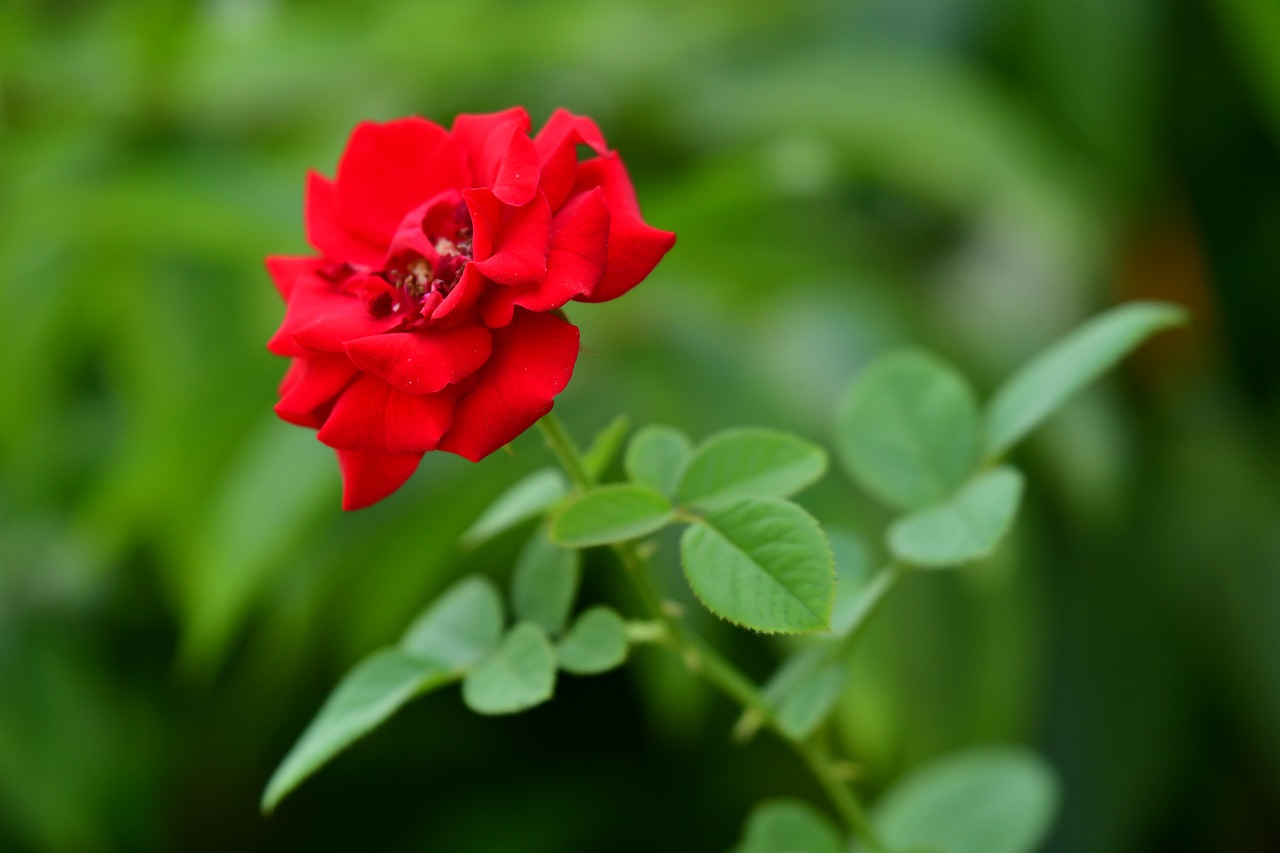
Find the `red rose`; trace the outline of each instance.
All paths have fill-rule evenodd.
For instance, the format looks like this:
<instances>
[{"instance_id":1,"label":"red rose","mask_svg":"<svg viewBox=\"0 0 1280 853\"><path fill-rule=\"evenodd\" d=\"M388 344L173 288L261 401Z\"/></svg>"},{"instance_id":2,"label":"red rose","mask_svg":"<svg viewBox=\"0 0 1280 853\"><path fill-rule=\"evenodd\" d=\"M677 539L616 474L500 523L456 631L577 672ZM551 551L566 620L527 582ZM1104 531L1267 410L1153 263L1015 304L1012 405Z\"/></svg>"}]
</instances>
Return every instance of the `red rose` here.
<instances>
[{"instance_id":1,"label":"red rose","mask_svg":"<svg viewBox=\"0 0 1280 853\"><path fill-rule=\"evenodd\" d=\"M554 397L568 384L578 352L578 330L556 311L568 301L600 302L618 297L642 280L674 243L675 235L644 223L626 169L591 120L559 109L533 138L526 111L517 107L501 113L459 116L449 131L418 117L356 126L333 180L309 173L306 192L306 237L319 256L267 258L267 267L288 306L283 323L267 345L271 352L291 358L275 410L285 421L318 429L319 440L336 449L344 483L343 508L360 509L392 493L412 474L426 451L443 450L477 461L512 440L552 408ZM595 155L579 163L578 145L588 146Z\"/></svg>"}]
</instances>

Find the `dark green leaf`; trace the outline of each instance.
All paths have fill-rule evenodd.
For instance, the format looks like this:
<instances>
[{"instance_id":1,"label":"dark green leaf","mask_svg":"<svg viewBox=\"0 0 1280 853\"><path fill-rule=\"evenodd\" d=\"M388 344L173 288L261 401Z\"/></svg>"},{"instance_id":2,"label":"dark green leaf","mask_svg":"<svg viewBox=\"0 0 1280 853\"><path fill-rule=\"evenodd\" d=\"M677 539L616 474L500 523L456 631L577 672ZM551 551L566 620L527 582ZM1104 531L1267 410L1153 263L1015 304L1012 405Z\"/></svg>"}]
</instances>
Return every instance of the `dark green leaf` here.
<instances>
[{"instance_id":1,"label":"dark green leaf","mask_svg":"<svg viewBox=\"0 0 1280 853\"><path fill-rule=\"evenodd\" d=\"M930 354L918 351L899 351L877 359L857 376L839 408L837 428L837 447L850 473L869 491L895 507L914 508L947 498L973 472L978 452L978 417L975 399L965 379L951 367Z\"/></svg>"},{"instance_id":2,"label":"dark green leaf","mask_svg":"<svg viewBox=\"0 0 1280 853\"><path fill-rule=\"evenodd\" d=\"M561 669L577 675L588 675L601 673L621 665L626 660L628 648L624 621L614 610L603 606L595 606L584 611L576 620L557 648L557 655Z\"/></svg>"},{"instance_id":3,"label":"dark green leaf","mask_svg":"<svg viewBox=\"0 0 1280 853\"><path fill-rule=\"evenodd\" d=\"M543 513L566 495L568 490L564 475L554 468L544 468L533 472L520 480L495 500L461 537L460 541L464 546L473 547L502 532L518 525Z\"/></svg>"},{"instance_id":4,"label":"dark green leaf","mask_svg":"<svg viewBox=\"0 0 1280 853\"><path fill-rule=\"evenodd\" d=\"M554 689L556 669L555 651L542 628L531 623L519 623L511 629L496 650L474 667L463 682L463 700L469 708L481 714L504 714L522 711L548 700Z\"/></svg>"},{"instance_id":5,"label":"dark green leaf","mask_svg":"<svg viewBox=\"0 0 1280 853\"><path fill-rule=\"evenodd\" d=\"M452 586L418 616L402 637L400 646L403 650L438 661L452 668L461 669L475 662L496 646L501 635L503 624L503 610L500 594L490 581L482 577L474 576L463 579Z\"/></svg>"},{"instance_id":6,"label":"dark green leaf","mask_svg":"<svg viewBox=\"0 0 1280 853\"><path fill-rule=\"evenodd\" d=\"M674 518L674 510L666 497L649 487L630 484L615 484L595 488L565 505L553 521L550 535L552 540L564 546L578 548L611 543L644 536L661 528Z\"/></svg>"},{"instance_id":7,"label":"dark green leaf","mask_svg":"<svg viewBox=\"0 0 1280 853\"><path fill-rule=\"evenodd\" d=\"M831 550L817 522L800 508L780 499L748 499L713 510L686 531L681 542L683 568L694 592L713 613L745 627L764 632L798 633L826 629L834 598L834 568Z\"/></svg>"},{"instance_id":8,"label":"dark green leaf","mask_svg":"<svg viewBox=\"0 0 1280 853\"><path fill-rule=\"evenodd\" d=\"M512 578L511 600L516 619L538 624L551 634L557 634L562 631L577 594L580 575L581 552L556 545L548 540L545 531L540 529L531 538L521 553Z\"/></svg>"},{"instance_id":9,"label":"dark green leaf","mask_svg":"<svg viewBox=\"0 0 1280 853\"><path fill-rule=\"evenodd\" d=\"M440 663L409 654L399 649L383 649L366 659L350 671L334 691L271 778L262 799L262 809L268 813L295 787L349 745L382 723L407 702L419 694L450 682L458 677L457 672Z\"/></svg>"},{"instance_id":10,"label":"dark green leaf","mask_svg":"<svg viewBox=\"0 0 1280 853\"><path fill-rule=\"evenodd\" d=\"M789 434L760 428L737 428L716 434L700 445L684 467L677 489L680 504L691 507L706 508L749 497L785 497L798 491L821 477L827 466L826 452L820 447Z\"/></svg>"},{"instance_id":11,"label":"dark green leaf","mask_svg":"<svg viewBox=\"0 0 1280 853\"><path fill-rule=\"evenodd\" d=\"M993 551L1007 532L1016 514L1023 486L1022 475L1013 468L1003 467L979 475L952 499L943 504L913 513L896 520L888 531L888 546L894 557L906 564L923 567L943 567L959 565L985 557Z\"/></svg>"},{"instance_id":12,"label":"dark green leaf","mask_svg":"<svg viewBox=\"0 0 1280 853\"><path fill-rule=\"evenodd\" d=\"M649 486L669 497L674 497L681 474L692 451L690 440L681 432L668 426L651 425L639 430L629 444L624 461L624 466L628 476L634 482Z\"/></svg>"},{"instance_id":13,"label":"dark green leaf","mask_svg":"<svg viewBox=\"0 0 1280 853\"><path fill-rule=\"evenodd\" d=\"M1052 345L1026 364L997 389L987 408L985 419L985 453L990 458L998 457L1033 430L1074 394L1106 372L1149 337L1158 331L1183 324L1186 320L1186 312L1169 304L1154 302L1132 302L1112 309L1092 319Z\"/></svg>"}]
</instances>

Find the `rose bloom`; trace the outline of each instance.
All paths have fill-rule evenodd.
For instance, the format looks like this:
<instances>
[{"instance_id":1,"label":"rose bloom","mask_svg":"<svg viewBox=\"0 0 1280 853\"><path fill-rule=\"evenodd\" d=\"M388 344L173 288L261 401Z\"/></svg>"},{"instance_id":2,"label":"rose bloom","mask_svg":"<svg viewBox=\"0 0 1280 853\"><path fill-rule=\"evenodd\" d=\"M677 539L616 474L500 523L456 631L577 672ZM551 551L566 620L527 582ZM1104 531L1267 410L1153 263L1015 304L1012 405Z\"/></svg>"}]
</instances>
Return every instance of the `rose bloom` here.
<instances>
[{"instance_id":1,"label":"rose bloom","mask_svg":"<svg viewBox=\"0 0 1280 853\"><path fill-rule=\"evenodd\" d=\"M317 256L267 258L266 265L287 305L284 321L267 346L272 353L293 359L279 389L278 415L288 422L317 429L319 440L335 449L342 474L344 509L361 508L384 498L407 480L427 451L443 450L477 461L514 439L548 411L571 375L579 349L579 332L558 310L568 301L599 302L617 298L641 281L675 242L675 235L644 223L626 169L592 120L558 109L534 137L524 109L457 117L450 131L418 117L356 126L332 181L313 172L308 175L305 205L306 235ZM579 145L593 153L580 163Z\"/></svg>"}]
</instances>

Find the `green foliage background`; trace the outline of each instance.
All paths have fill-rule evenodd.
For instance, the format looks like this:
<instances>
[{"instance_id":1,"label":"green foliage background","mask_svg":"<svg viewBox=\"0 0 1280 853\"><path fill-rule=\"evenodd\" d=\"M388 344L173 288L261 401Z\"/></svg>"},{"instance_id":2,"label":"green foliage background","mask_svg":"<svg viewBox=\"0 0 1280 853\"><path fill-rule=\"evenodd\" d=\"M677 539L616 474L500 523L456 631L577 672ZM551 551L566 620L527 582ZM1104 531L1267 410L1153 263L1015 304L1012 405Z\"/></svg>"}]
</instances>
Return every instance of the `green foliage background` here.
<instances>
[{"instance_id":1,"label":"green foliage background","mask_svg":"<svg viewBox=\"0 0 1280 853\"><path fill-rule=\"evenodd\" d=\"M986 392L1024 357L1099 308L1132 296L1167 298L1191 308L1194 327L1149 346L1120 378L1076 401L1018 454L1032 486L1013 543L977 570L905 584L866 638L834 732L860 760L871 793L931 755L981 740L1038 744L1065 779L1065 809L1050 848L1059 851L1276 850L1280 845L1280 361L1276 353L1280 231L1280 9L1270 0L796 0L792 2L339 2L10 0L0 7L0 847L9 850L715 850L730 846L749 807L766 796L815 794L792 757L766 736L741 749L727 740L734 713L656 652L605 678L562 682L555 701L518 718L474 718L448 695L422 701L319 775L266 821L256 811L264 781L342 671L374 647L393 641L434 593L468 570L507 578L521 540L514 534L466 552L455 541L493 495L549 459L534 435L478 465L432 456L405 490L370 511L340 515L336 464L308 432L277 423L269 410L284 364L262 348L282 312L260 262L265 253L301 252L304 169L331 170L355 121L527 106L538 123L559 105L594 116L631 167L648 220L679 233L678 246L650 280L618 303L573 308L586 348L558 411L583 438L618 414L676 424L697 436L745 422L791 429L830 445L836 395L870 355L894 343L925 344L963 366ZM885 518L835 473L802 499L825 522L871 533ZM706 619L705 630L763 677L784 647ZM599 554L585 566L586 598L628 600L610 562Z\"/></svg>"}]
</instances>

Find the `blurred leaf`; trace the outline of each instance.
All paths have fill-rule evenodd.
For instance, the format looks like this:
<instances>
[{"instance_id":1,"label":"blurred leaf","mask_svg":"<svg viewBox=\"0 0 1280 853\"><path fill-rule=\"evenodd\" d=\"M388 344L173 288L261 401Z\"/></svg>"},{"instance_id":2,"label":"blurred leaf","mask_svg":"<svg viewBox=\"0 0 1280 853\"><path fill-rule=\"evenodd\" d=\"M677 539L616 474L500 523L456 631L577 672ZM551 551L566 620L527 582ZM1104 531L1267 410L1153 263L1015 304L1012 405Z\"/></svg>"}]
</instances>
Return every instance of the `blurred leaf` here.
<instances>
[{"instance_id":1,"label":"blurred leaf","mask_svg":"<svg viewBox=\"0 0 1280 853\"><path fill-rule=\"evenodd\" d=\"M885 794L872 816L884 842L895 850L928 850L937 853L1030 853L1039 848L1052 824L1058 805L1058 787L1054 772L1037 754L1023 748L991 746L970 749L935 761L909 774Z\"/></svg>"},{"instance_id":2,"label":"blurred leaf","mask_svg":"<svg viewBox=\"0 0 1280 853\"><path fill-rule=\"evenodd\" d=\"M985 420L985 453L988 458L999 457L1034 429L1075 393L1107 371L1154 333L1185 323L1187 318L1184 310L1168 304L1155 302L1131 302L1108 311L1090 320L1034 357L998 388L988 405Z\"/></svg>"},{"instance_id":3,"label":"blurred leaf","mask_svg":"<svg viewBox=\"0 0 1280 853\"><path fill-rule=\"evenodd\" d=\"M531 623L519 623L510 630L497 649L468 673L463 683L463 699L467 706L477 713L494 715L520 712L552 698L556 672L555 651L542 628Z\"/></svg>"},{"instance_id":4,"label":"blurred leaf","mask_svg":"<svg viewBox=\"0 0 1280 853\"><path fill-rule=\"evenodd\" d=\"M579 551L562 547L548 540L545 530L539 529L530 539L520 555L512 579L511 600L516 620L536 623L553 635L562 631L577 594L580 577L581 555Z\"/></svg>"},{"instance_id":5,"label":"blurred leaf","mask_svg":"<svg viewBox=\"0 0 1280 853\"><path fill-rule=\"evenodd\" d=\"M827 629L835 593L834 568L831 550L817 522L799 507L781 499L750 498L713 510L686 530L680 543L684 571L692 589L707 608L720 617L750 629L768 633L800 633Z\"/></svg>"},{"instance_id":6,"label":"blurred leaf","mask_svg":"<svg viewBox=\"0 0 1280 853\"><path fill-rule=\"evenodd\" d=\"M887 534L889 548L895 558L909 565L934 568L960 565L989 556L1007 532L1016 514L1023 487L1023 476L1015 469L1003 467L979 475L948 502L901 517L893 523Z\"/></svg>"},{"instance_id":7,"label":"blurred leaf","mask_svg":"<svg viewBox=\"0 0 1280 853\"><path fill-rule=\"evenodd\" d=\"M626 660L628 648L624 622L617 612L605 606L595 606L583 611L556 649L560 668L572 674L587 675L602 673L623 664Z\"/></svg>"},{"instance_id":8,"label":"blurred leaf","mask_svg":"<svg viewBox=\"0 0 1280 853\"><path fill-rule=\"evenodd\" d=\"M678 486L679 501L683 505L698 508L706 508L743 498L787 497L820 478L827 467L826 452L821 448L787 433L757 428L736 428L713 435L697 448L683 469Z\"/></svg>"},{"instance_id":9,"label":"blurred leaf","mask_svg":"<svg viewBox=\"0 0 1280 853\"><path fill-rule=\"evenodd\" d=\"M809 805L796 800L773 800L761 804L754 808L746 823L743 840L733 853L842 853L843 847L840 835L826 818Z\"/></svg>"},{"instance_id":10,"label":"blurred leaf","mask_svg":"<svg viewBox=\"0 0 1280 853\"><path fill-rule=\"evenodd\" d=\"M846 675L846 666L836 645L830 642L824 642L809 647L787 659L763 687L763 699L774 710L776 719L783 732L794 740L800 740L812 733L831 711L842 691Z\"/></svg>"},{"instance_id":11,"label":"blurred leaf","mask_svg":"<svg viewBox=\"0 0 1280 853\"><path fill-rule=\"evenodd\" d=\"M864 595L873 577L873 565L868 547L862 539L849 531L840 529L828 530L828 537L832 547L836 571L836 589L830 631L839 636L846 634L861 615L864 604Z\"/></svg>"},{"instance_id":12,"label":"blurred leaf","mask_svg":"<svg viewBox=\"0 0 1280 853\"><path fill-rule=\"evenodd\" d=\"M349 745L381 724L406 703L421 693L437 688L457 678L458 674L448 666L395 649L382 649L363 661L350 671L326 701L318 714L272 776L263 795L261 806L264 812L271 812L285 795Z\"/></svg>"},{"instance_id":13,"label":"blurred leaf","mask_svg":"<svg viewBox=\"0 0 1280 853\"><path fill-rule=\"evenodd\" d=\"M605 473L621 449L630 428L630 418L625 415L618 415L603 429L595 437L591 445L583 455L583 464L592 477L598 479Z\"/></svg>"},{"instance_id":14,"label":"blurred leaf","mask_svg":"<svg viewBox=\"0 0 1280 853\"><path fill-rule=\"evenodd\" d=\"M668 497L674 497L681 474L692 450L691 442L682 432L670 427L659 425L650 425L638 430L627 448L624 464L628 477L634 482L652 487Z\"/></svg>"},{"instance_id":15,"label":"blurred leaf","mask_svg":"<svg viewBox=\"0 0 1280 853\"><path fill-rule=\"evenodd\" d=\"M668 500L658 492L645 486L626 484L611 484L593 489L566 504L553 519L550 536L553 541L567 547L580 548L623 541L646 535L663 527L674 518L674 511Z\"/></svg>"},{"instance_id":16,"label":"blurred leaf","mask_svg":"<svg viewBox=\"0 0 1280 853\"><path fill-rule=\"evenodd\" d=\"M503 624L503 609L500 595L492 582L482 577L474 576L460 580L442 594L418 616L406 631L400 642L400 648L407 652L436 660L452 668L460 669L469 666L496 646L501 636Z\"/></svg>"},{"instance_id":17,"label":"blurred leaf","mask_svg":"<svg viewBox=\"0 0 1280 853\"><path fill-rule=\"evenodd\" d=\"M533 472L523 478L498 497L461 537L460 542L467 547L473 547L496 535L539 515L563 498L569 491L563 474L556 469L548 467Z\"/></svg>"},{"instance_id":18,"label":"blurred leaf","mask_svg":"<svg viewBox=\"0 0 1280 853\"><path fill-rule=\"evenodd\" d=\"M978 448L977 404L965 379L946 363L923 351L908 350L891 353L874 361L855 378L839 408L837 419L837 447L850 473L870 492L898 508L916 508L948 497L972 473Z\"/></svg>"}]
</instances>

